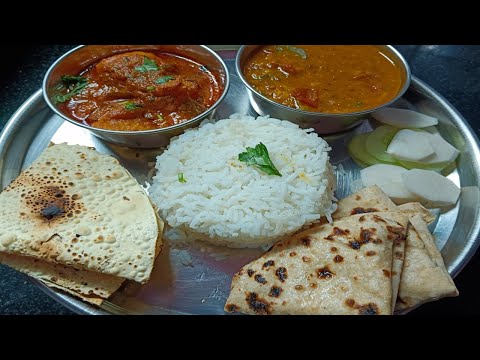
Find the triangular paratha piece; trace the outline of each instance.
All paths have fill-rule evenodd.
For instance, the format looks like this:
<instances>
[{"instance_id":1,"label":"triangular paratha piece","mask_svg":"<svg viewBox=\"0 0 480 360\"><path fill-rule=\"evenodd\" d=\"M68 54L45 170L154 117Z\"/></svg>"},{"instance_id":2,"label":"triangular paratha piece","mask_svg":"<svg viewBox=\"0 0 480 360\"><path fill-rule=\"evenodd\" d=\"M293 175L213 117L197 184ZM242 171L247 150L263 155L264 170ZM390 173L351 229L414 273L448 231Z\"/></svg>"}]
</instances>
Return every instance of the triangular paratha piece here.
<instances>
[{"instance_id":1,"label":"triangular paratha piece","mask_svg":"<svg viewBox=\"0 0 480 360\"><path fill-rule=\"evenodd\" d=\"M420 214L425 222L429 224L434 221L436 217L427 209L417 202L412 202L414 203L408 203L397 206L397 210L407 214L412 215Z\"/></svg>"},{"instance_id":2,"label":"triangular paratha piece","mask_svg":"<svg viewBox=\"0 0 480 360\"><path fill-rule=\"evenodd\" d=\"M411 203L395 206L381 190L373 186L362 190L338 202L337 212L333 214L333 219L338 219L343 214L353 213L358 208L367 210L372 207L387 208L393 211L399 211L407 215L416 226L408 225L407 235L403 269L401 275L395 311L403 311L423 303L439 299L444 297L457 296L458 292L448 272L445 268L442 257L426 224L434 221L436 217L419 203ZM399 261L394 261L394 265L400 265ZM399 279L392 277L394 283ZM419 237L419 228L422 235ZM392 290L395 291L395 283Z\"/></svg>"},{"instance_id":3,"label":"triangular paratha piece","mask_svg":"<svg viewBox=\"0 0 480 360\"><path fill-rule=\"evenodd\" d=\"M442 257L435 244L434 239L427 227L421 215L417 214L410 218L410 222L413 226L409 227L403 274L401 280L397 302L395 311L402 311L432 301L445 297L458 296L458 291L446 268Z\"/></svg>"},{"instance_id":4,"label":"triangular paratha piece","mask_svg":"<svg viewBox=\"0 0 480 360\"><path fill-rule=\"evenodd\" d=\"M405 238L408 219L397 211L384 213L361 214L338 220L332 225L328 224L295 235L274 245L269 251L260 258L243 267L233 278L230 295L225 306L226 312L238 312L256 314L392 314L392 268L393 246L396 241Z\"/></svg>"},{"instance_id":5,"label":"triangular paratha piece","mask_svg":"<svg viewBox=\"0 0 480 360\"><path fill-rule=\"evenodd\" d=\"M334 220L336 220L360 213L369 213L381 211L396 211L397 207L389 197L377 186L372 186L363 189L345 198L338 201L336 211L332 216ZM396 300L402 273L405 249L405 241L396 242L393 253L392 274L392 313L395 307Z\"/></svg>"},{"instance_id":6,"label":"triangular paratha piece","mask_svg":"<svg viewBox=\"0 0 480 360\"><path fill-rule=\"evenodd\" d=\"M391 200L377 185L365 188L347 197L342 199L337 202L337 210L332 216L333 220L340 219L349 216L357 214L375 212L393 211L396 210L396 205Z\"/></svg>"}]
</instances>

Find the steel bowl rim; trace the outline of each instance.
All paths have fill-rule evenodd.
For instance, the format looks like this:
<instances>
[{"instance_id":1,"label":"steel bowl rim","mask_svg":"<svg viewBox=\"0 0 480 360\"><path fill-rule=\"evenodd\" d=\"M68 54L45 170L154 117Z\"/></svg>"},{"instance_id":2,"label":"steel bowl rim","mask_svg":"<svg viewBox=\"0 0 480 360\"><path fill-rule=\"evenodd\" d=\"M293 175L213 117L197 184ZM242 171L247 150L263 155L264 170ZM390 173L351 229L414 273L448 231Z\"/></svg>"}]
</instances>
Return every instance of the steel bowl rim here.
<instances>
[{"instance_id":1,"label":"steel bowl rim","mask_svg":"<svg viewBox=\"0 0 480 360\"><path fill-rule=\"evenodd\" d=\"M89 45L79 45L59 57L48 69L43 79L42 86L42 91L44 99L49 107L56 115L73 124L96 133L108 135L124 135L129 136L150 135L159 134L171 131L171 130L180 129L207 117L209 115L218 107L227 95L230 85L230 75L227 66L221 57L213 50L207 46L203 45L195 45L204 49L208 52L219 62L225 73L225 80L223 92L214 104L205 111L189 120L169 127L159 129L136 131L129 131L109 130L86 125L67 116L60 111L51 101L48 95L47 83L54 69L65 59L72 54Z\"/></svg>"},{"instance_id":2,"label":"steel bowl rim","mask_svg":"<svg viewBox=\"0 0 480 360\"><path fill-rule=\"evenodd\" d=\"M246 80L243 75L243 71L240 67L240 59L246 47L252 45L242 45L238 50L235 61L235 67L237 74L242 82L247 88L250 91L255 95L272 105L279 107L281 109L294 112L301 115L314 116L318 118L325 117L350 117L366 115L379 110L390 105L402 97L408 89L411 83L411 71L408 63L404 57L391 45L386 45L400 60L405 69L406 74L406 78L403 86L393 99L374 108L358 112L340 113L313 112L292 108L276 102L268 98L253 88ZM261 44L256 46L262 46Z\"/></svg>"}]
</instances>

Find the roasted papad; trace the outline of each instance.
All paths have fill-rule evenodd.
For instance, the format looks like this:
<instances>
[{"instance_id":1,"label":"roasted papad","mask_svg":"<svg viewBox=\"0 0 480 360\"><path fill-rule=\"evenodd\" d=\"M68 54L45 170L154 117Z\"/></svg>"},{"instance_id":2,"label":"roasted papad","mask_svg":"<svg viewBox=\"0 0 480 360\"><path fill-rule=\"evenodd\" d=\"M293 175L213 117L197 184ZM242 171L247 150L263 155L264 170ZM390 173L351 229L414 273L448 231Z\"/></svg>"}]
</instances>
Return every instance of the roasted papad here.
<instances>
[{"instance_id":1,"label":"roasted papad","mask_svg":"<svg viewBox=\"0 0 480 360\"><path fill-rule=\"evenodd\" d=\"M150 277L154 261L161 248L161 236L163 229L163 222L159 217L145 192L133 177L113 157L99 153L92 148L75 145L58 144L48 147L31 166L24 170L0 195L0 262L19 270L41 281L49 286L59 288L98 305L104 298L108 298L127 278L144 284Z\"/></svg>"}]
</instances>

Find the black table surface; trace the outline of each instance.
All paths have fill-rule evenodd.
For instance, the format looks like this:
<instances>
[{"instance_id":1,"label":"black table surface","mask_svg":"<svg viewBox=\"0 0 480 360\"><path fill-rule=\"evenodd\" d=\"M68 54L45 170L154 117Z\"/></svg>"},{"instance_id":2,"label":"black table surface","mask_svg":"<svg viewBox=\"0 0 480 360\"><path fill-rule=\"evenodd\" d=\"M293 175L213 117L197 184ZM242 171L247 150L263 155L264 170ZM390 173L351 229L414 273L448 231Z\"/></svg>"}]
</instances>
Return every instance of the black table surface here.
<instances>
[{"instance_id":1,"label":"black table surface","mask_svg":"<svg viewBox=\"0 0 480 360\"><path fill-rule=\"evenodd\" d=\"M395 47L405 56L409 63L413 74L430 85L446 98L465 118L478 136L480 132L480 122L478 118L480 111L480 46L446 45L399 45ZM2 60L0 70L0 130L17 108L33 93L40 88L44 74L53 61L66 51L73 47L68 45L26 46L17 45L4 48L4 53L9 55ZM0 314L74 314L72 312L49 297L29 281L27 277L0 264ZM409 315L480 315L480 293L477 289L477 276L480 272L480 257L478 252L455 280L460 293L459 297L446 299L425 305L414 311Z\"/></svg>"}]
</instances>

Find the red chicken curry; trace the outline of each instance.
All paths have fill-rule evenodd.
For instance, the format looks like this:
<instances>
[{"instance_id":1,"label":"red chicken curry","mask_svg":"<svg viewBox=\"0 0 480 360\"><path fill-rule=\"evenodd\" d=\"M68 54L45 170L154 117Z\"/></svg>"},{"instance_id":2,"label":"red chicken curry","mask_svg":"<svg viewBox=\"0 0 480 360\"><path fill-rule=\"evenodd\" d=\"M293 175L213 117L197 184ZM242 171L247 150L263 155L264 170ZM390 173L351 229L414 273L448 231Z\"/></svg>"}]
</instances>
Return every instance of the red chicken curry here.
<instances>
[{"instance_id":1,"label":"red chicken curry","mask_svg":"<svg viewBox=\"0 0 480 360\"><path fill-rule=\"evenodd\" d=\"M62 76L62 83L53 99L61 111L82 123L98 128L122 131L137 131L164 128L187 121L207 110L219 99L222 90L214 75L204 66L193 61L174 54L143 52L136 51L116 55L103 59L77 76Z\"/></svg>"}]
</instances>

